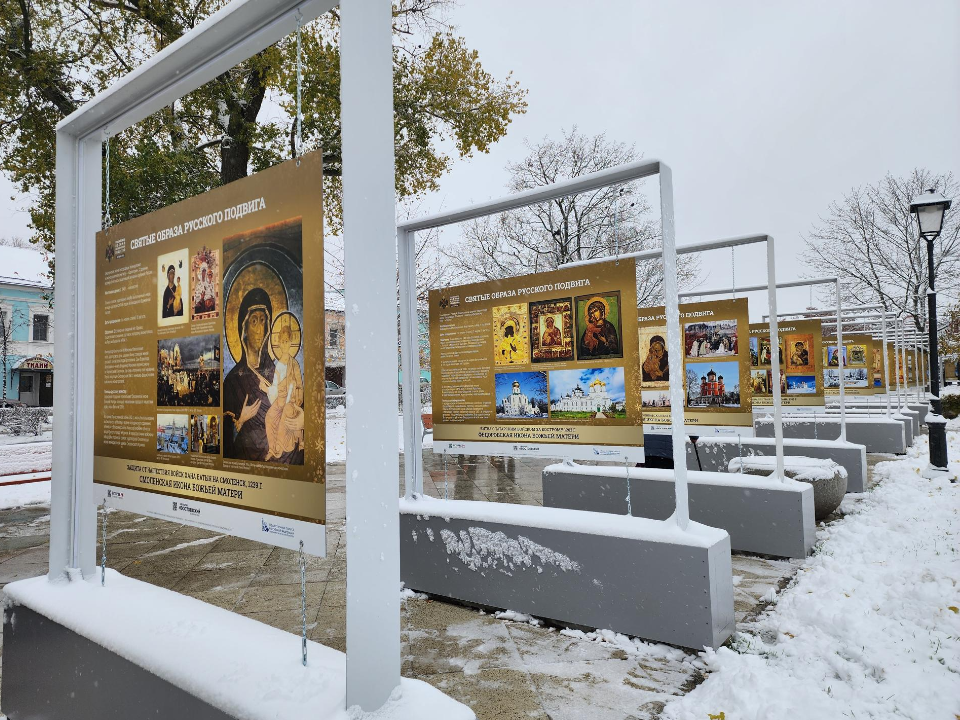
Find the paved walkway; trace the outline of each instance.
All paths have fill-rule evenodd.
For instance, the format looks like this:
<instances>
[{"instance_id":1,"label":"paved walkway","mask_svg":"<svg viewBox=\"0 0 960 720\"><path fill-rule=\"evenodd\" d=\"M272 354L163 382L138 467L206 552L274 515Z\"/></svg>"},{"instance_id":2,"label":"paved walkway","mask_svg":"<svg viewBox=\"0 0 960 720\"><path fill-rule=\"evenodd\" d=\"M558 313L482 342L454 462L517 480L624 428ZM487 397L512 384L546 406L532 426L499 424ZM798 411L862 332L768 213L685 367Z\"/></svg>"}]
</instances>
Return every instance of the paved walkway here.
<instances>
[{"instance_id":1,"label":"paved walkway","mask_svg":"<svg viewBox=\"0 0 960 720\"><path fill-rule=\"evenodd\" d=\"M403 675L424 679L472 707L481 720L590 718L594 720L621 720L656 717L668 697L683 693L700 681L695 654L664 646L639 653L561 634L559 629L506 621L465 607L434 600L407 600L402 611ZM300 633L300 578L295 552L127 513L113 512L108 523L108 565L129 576L186 594L294 633ZM345 650L345 602L344 465L328 465L328 558L308 560L307 583L309 638ZM452 456L447 459L446 491L449 498L530 504L542 504L541 461ZM0 584L46 573L49 529L49 507L36 507L0 512ZM733 560L736 620L758 610L760 599L771 587L784 585L800 563L735 554ZM425 455L425 493L444 497L443 458L432 454Z\"/></svg>"}]
</instances>

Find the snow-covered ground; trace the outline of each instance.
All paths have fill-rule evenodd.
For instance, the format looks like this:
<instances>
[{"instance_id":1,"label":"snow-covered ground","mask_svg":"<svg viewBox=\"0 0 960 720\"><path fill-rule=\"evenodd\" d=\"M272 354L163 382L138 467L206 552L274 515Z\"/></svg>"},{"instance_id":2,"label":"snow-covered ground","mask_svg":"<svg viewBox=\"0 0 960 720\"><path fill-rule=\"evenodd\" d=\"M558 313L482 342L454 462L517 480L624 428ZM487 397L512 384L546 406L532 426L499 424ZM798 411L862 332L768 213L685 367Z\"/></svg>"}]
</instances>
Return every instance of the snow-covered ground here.
<instances>
[{"instance_id":1,"label":"snow-covered ground","mask_svg":"<svg viewBox=\"0 0 960 720\"><path fill-rule=\"evenodd\" d=\"M50 504L51 482L47 480L33 483L10 485L0 485L0 510L15 508L29 505Z\"/></svg>"},{"instance_id":2,"label":"snow-covered ground","mask_svg":"<svg viewBox=\"0 0 960 720\"><path fill-rule=\"evenodd\" d=\"M692 692L666 706L664 718L748 720L774 718L903 718L956 720L960 715L960 484L922 478L920 472L927 466L928 448L926 435L919 437L905 459L878 464L874 475L881 483L864 496L848 496L843 507L848 516L819 530L820 545L791 583L755 621L741 625L732 647L703 653L709 677ZM951 469L960 472L960 433L949 432Z\"/></svg>"}]
</instances>

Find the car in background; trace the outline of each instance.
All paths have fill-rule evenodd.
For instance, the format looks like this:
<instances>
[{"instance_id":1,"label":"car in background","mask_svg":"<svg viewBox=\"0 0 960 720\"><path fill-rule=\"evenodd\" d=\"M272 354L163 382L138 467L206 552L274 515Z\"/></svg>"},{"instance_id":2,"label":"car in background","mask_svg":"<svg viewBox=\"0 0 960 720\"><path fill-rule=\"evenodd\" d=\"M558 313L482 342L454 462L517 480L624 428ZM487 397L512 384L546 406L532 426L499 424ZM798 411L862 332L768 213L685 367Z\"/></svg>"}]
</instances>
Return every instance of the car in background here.
<instances>
[{"instance_id":1,"label":"car in background","mask_svg":"<svg viewBox=\"0 0 960 720\"><path fill-rule=\"evenodd\" d=\"M346 392L345 388L330 380L325 380L326 408L334 408L340 406L345 406L346 402Z\"/></svg>"}]
</instances>

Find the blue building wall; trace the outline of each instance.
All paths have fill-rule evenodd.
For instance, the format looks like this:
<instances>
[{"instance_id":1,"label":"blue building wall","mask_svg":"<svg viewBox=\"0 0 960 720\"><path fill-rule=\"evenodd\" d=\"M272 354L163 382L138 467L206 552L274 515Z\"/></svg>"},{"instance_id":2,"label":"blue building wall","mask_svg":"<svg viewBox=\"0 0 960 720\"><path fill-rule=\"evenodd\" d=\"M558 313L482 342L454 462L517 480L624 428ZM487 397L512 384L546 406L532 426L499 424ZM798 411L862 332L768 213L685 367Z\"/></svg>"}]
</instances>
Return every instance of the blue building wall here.
<instances>
[{"instance_id":1,"label":"blue building wall","mask_svg":"<svg viewBox=\"0 0 960 720\"><path fill-rule=\"evenodd\" d=\"M6 322L12 325L7 358L4 364L0 346L0 371L6 380L6 399L20 400L19 385L19 372L15 367L25 359L39 355L52 359L53 352L52 333L52 325L53 313L46 298L47 289L42 287L0 285L0 305L6 316ZM32 340L32 328L31 307L34 313L41 312L47 315L51 322L48 332L48 337L51 342L35 344Z\"/></svg>"}]
</instances>

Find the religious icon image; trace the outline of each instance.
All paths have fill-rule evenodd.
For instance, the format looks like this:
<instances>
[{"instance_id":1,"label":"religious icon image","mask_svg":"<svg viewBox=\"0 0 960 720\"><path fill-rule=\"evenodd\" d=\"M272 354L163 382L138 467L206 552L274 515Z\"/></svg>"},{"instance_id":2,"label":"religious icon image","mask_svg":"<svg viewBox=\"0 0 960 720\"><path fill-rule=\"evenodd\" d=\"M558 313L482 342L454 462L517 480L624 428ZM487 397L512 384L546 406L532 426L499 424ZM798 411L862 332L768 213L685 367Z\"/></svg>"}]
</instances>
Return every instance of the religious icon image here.
<instances>
[{"instance_id":1,"label":"religious icon image","mask_svg":"<svg viewBox=\"0 0 960 720\"><path fill-rule=\"evenodd\" d=\"M221 398L220 385L221 353L220 336L216 334L167 339L157 341L157 405L163 407L219 407Z\"/></svg>"},{"instance_id":2,"label":"religious icon image","mask_svg":"<svg viewBox=\"0 0 960 720\"><path fill-rule=\"evenodd\" d=\"M189 414L166 414L157 414L157 452L181 455L187 454L189 450Z\"/></svg>"},{"instance_id":3,"label":"religious icon image","mask_svg":"<svg viewBox=\"0 0 960 720\"><path fill-rule=\"evenodd\" d=\"M619 290L597 294L577 297L575 301L577 334L577 359L623 358L621 310Z\"/></svg>"},{"instance_id":4,"label":"religious icon image","mask_svg":"<svg viewBox=\"0 0 960 720\"><path fill-rule=\"evenodd\" d=\"M542 419L548 417L548 380L546 372L538 371L527 372L499 373L495 374L496 414L498 419Z\"/></svg>"},{"instance_id":5,"label":"religious icon image","mask_svg":"<svg viewBox=\"0 0 960 720\"><path fill-rule=\"evenodd\" d=\"M865 366L867 363L867 346L860 344L853 344L848 346L849 354L848 354L850 366Z\"/></svg>"},{"instance_id":6,"label":"religious icon image","mask_svg":"<svg viewBox=\"0 0 960 720\"><path fill-rule=\"evenodd\" d=\"M787 394L816 394L816 379L815 375L792 375L786 377L786 390Z\"/></svg>"},{"instance_id":7,"label":"religious icon image","mask_svg":"<svg viewBox=\"0 0 960 720\"><path fill-rule=\"evenodd\" d=\"M530 345L528 335L528 308L526 303L520 303L509 305L492 307L493 323L493 334L495 366L521 365L530 363Z\"/></svg>"},{"instance_id":8,"label":"religious icon image","mask_svg":"<svg viewBox=\"0 0 960 720\"><path fill-rule=\"evenodd\" d=\"M185 303L190 303L190 266L188 260L188 250L184 249L160 255L157 261L158 313L158 325L162 327L189 322L189 312L184 311Z\"/></svg>"},{"instance_id":9,"label":"religious icon image","mask_svg":"<svg viewBox=\"0 0 960 720\"><path fill-rule=\"evenodd\" d=\"M191 261L191 272L193 280L193 291L191 299L191 320L196 321L218 318L220 306L219 289L219 251L209 249L204 246L193 257Z\"/></svg>"},{"instance_id":10,"label":"religious icon image","mask_svg":"<svg viewBox=\"0 0 960 720\"><path fill-rule=\"evenodd\" d=\"M832 367L839 367L842 353L842 357L844 366L847 366L847 351L845 347L841 348L835 345L828 345L824 350L825 365Z\"/></svg>"},{"instance_id":11,"label":"religious icon image","mask_svg":"<svg viewBox=\"0 0 960 720\"><path fill-rule=\"evenodd\" d=\"M218 415L190 415L190 453L214 454L219 455L221 446L220 437L220 421Z\"/></svg>"},{"instance_id":12,"label":"religious icon image","mask_svg":"<svg viewBox=\"0 0 960 720\"><path fill-rule=\"evenodd\" d=\"M550 418L566 420L586 420L612 418L622 419L627 417L624 367L608 367L550 371L549 376L550 402Z\"/></svg>"},{"instance_id":13,"label":"religious icon image","mask_svg":"<svg viewBox=\"0 0 960 720\"><path fill-rule=\"evenodd\" d=\"M310 442L305 420L306 384L308 372L304 365L302 328L303 316L302 225L300 218L294 218L223 239L223 312L224 359L222 437L223 458L267 462L288 465L304 465L305 443Z\"/></svg>"},{"instance_id":14,"label":"religious icon image","mask_svg":"<svg viewBox=\"0 0 960 720\"><path fill-rule=\"evenodd\" d=\"M772 349L769 337L759 337L759 365L764 366L768 366L772 364ZM778 342L779 360L779 364L783 365L785 361L785 357L783 340L779 338Z\"/></svg>"},{"instance_id":15,"label":"religious icon image","mask_svg":"<svg viewBox=\"0 0 960 720\"><path fill-rule=\"evenodd\" d=\"M755 336L751 336L749 339L749 345L751 366L755 367L759 367L759 338Z\"/></svg>"},{"instance_id":16,"label":"religious icon image","mask_svg":"<svg viewBox=\"0 0 960 720\"><path fill-rule=\"evenodd\" d=\"M770 384L771 375L769 370L751 370L751 380L752 390L754 395L771 395L772 391Z\"/></svg>"},{"instance_id":17,"label":"religious icon image","mask_svg":"<svg viewBox=\"0 0 960 720\"><path fill-rule=\"evenodd\" d=\"M639 337L640 357L642 362L641 369L641 379L643 387L666 387L669 382L669 357L666 342L666 326L656 326L652 327L642 327L638 329Z\"/></svg>"},{"instance_id":18,"label":"religious icon image","mask_svg":"<svg viewBox=\"0 0 960 720\"><path fill-rule=\"evenodd\" d=\"M840 377L838 369L824 369L824 387L827 389L838 389L840 386Z\"/></svg>"},{"instance_id":19,"label":"religious icon image","mask_svg":"<svg viewBox=\"0 0 960 720\"><path fill-rule=\"evenodd\" d=\"M739 362L734 361L699 363L688 363L685 367L687 408L702 408L719 407L740 408Z\"/></svg>"},{"instance_id":20,"label":"religious icon image","mask_svg":"<svg viewBox=\"0 0 960 720\"><path fill-rule=\"evenodd\" d=\"M798 334L796 335L786 335L784 339L787 371L809 373L814 372L813 334Z\"/></svg>"},{"instance_id":21,"label":"religious icon image","mask_svg":"<svg viewBox=\"0 0 960 720\"><path fill-rule=\"evenodd\" d=\"M531 357L533 363L557 361L568 361L574 359L573 318L573 304L570 298L531 302L529 308L531 334Z\"/></svg>"},{"instance_id":22,"label":"religious icon image","mask_svg":"<svg viewBox=\"0 0 960 720\"><path fill-rule=\"evenodd\" d=\"M686 357L690 358L734 356L738 354L738 324L736 320L721 320L717 321L701 321L684 324L684 340Z\"/></svg>"}]
</instances>

